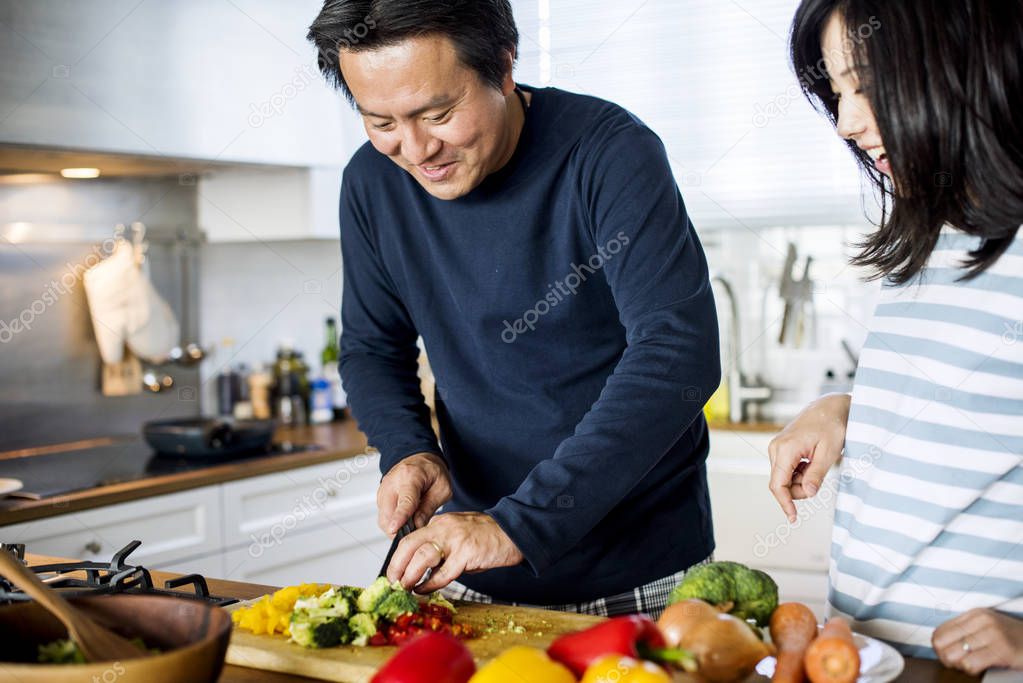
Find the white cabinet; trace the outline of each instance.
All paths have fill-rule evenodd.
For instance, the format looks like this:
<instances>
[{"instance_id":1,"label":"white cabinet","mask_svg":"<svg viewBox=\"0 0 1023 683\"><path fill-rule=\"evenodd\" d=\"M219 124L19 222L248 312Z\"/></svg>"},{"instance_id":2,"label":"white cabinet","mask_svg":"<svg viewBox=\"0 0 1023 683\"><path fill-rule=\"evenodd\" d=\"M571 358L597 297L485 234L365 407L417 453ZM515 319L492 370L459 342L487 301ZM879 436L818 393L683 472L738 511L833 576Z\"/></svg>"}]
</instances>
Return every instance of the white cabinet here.
<instances>
[{"instance_id":1,"label":"white cabinet","mask_svg":"<svg viewBox=\"0 0 1023 683\"><path fill-rule=\"evenodd\" d=\"M805 603L822 617L827 593L827 576L836 489L836 471L831 472L817 496L807 501L797 501L798 517L796 523L789 524L769 489L770 467L767 447L774 435L713 430L711 434L711 453L707 463L716 545L715 557L739 562L767 571L778 583L782 600L797 600Z\"/></svg>"},{"instance_id":2,"label":"white cabinet","mask_svg":"<svg viewBox=\"0 0 1023 683\"><path fill-rule=\"evenodd\" d=\"M273 585L291 585L303 582L337 583L351 585L367 585L376 578L388 550L390 541L377 527L375 507L371 513L332 522L310 531L288 533L275 537L268 543L253 542L246 546L229 551L225 557L225 579Z\"/></svg>"},{"instance_id":3,"label":"white cabinet","mask_svg":"<svg viewBox=\"0 0 1023 683\"><path fill-rule=\"evenodd\" d=\"M376 577L391 542L377 526L376 491L379 480L379 455L358 455L343 461L224 484L225 541L229 551L225 557L225 579L283 585L309 581L365 585Z\"/></svg>"},{"instance_id":4,"label":"white cabinet","mask_svg":"<svg viewBox=\"0 0 1023 683\"><path fill-rule=\"evenodd\" d=\"M0 142L201 159L300 166L344 164L364 138L356 116L340 94L331 90L316 68L316 48L305 39L308 26L322 7L321 0L280 0L139 2L131 0L108 0L104 2L4 2L0 59L5 65L0 96L0 110L4 116Z\"/></svg>"},{"instance_id":5,"label":"white cabinet","mask_svg":"<svg viewBox=\"0 0 1023 683\"><path fill-rule=\"evenodd\" d=\"M253 543L273 544L279 536L308 533L318 528L343 522L370 513L376 514L376 492L379 481L379 455L364 455L342 461L227 483L223 485L226 546L232 547Z\"/></svg>"},{"instance_id":6,"label":"white cabinet","mask_svg":"<svg viewBox=\"0 0 1023 683\"><path fill-rule=\"evenodd\" d=\"M31 553L88 560L109 560L114 553L133 540L142 540L143 544L129 558L129 563L138 563L150 568L198 571L192 563L185 567L177 564L185 559L217 554L223 546L223 537L218 486L197 489L53 517L0 528L0 537L6 543L24 543ZM216 563L205 563L207 567L217 569Z\"/></svg>"},{"instance_id":7,"label":"white cabinet","mask_svg":"<svg viewBox=\"0 0 1023 683\"><path fill-rule=\"evenodd\" d=\"M376 489L379 482L378 454L365 454L337 461L8 526L0 527L0 542L25 544L30 553L107 562L115 552L136 538L144 542L127 561L150 568L186 573L201 573L209 577L282 585L312 581L363 585L374 580L391 542L377 527Z\"/></svg>"},{"instance_id":8,"label":"white cabinet","mask_svg":"<svg viewBox=\"0 0 1023 683\"><path fill-rule=\"evenodd\" d=\"M204 173L198 180L198 224L209 242L256 242L305 239L339 239L338 211L342 170L338 167L289 168L255 167L220 168Z\"/></svg>"}]
</instances>

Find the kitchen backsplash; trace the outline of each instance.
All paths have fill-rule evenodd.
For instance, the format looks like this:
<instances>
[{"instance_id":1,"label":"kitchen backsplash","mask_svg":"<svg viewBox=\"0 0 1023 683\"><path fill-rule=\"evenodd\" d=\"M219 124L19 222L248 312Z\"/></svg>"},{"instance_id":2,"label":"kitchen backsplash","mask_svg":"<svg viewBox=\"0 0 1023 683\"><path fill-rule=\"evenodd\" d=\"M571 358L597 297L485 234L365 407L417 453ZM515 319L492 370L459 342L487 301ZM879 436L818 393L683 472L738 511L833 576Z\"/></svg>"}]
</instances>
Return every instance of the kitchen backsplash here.
<instances>
[{"instance_id":1,"label":"kitchen backsplash","mask_svg":"<svg viewBox=\"0 0 1023 683\"><path fill-rule=\"evenodd\" d=\"M199 373L193 368L167 366L160 371L174 377L173 390L112 398L100 395L100 359L80 274L110 253L116 223L146 222L150 247L147 255L151 279L180 320L183 340L196 341L195 273L197 257L196 188L173 179L137 178L25 184L0 183L0 441L0 450L38 446L57 442L139 432L142 421L199 414L195 388Z\"/></svg>"},{"instance_id":2,"label":"kitchen backsplash","mask_svg":"<svg viewBox=\"0 0 1023 683\"><path fill-rule=\"evenodd\" d=\"M320 372L320 354L325 344L325 318L338 316L340 306L341 274L340 246L336 241L307 240L252 243L204 244L200 256L200 324L205 343L214 347L211 357L202 367L202 398L205 411L209 413L216 411L216 375L228 365L246 364L250 369L259 364L268 364L274 359L279 343L290 339L296 350L303 352L314 373Z\"/></svg>"},{"instance_id":3,"label":"kitchen backsplash","mask_svg":"<svg viewBox=\"0 0 1023 683\"><path fill-rule=\"evenodd\" d=\"M739 297L741 342L740 366L747 375L760 375L775 391L774 399L763 408L762 417L780 421L788 420L804 404L826 390L843 389L850 383L854 364L842 341L857 355L866 338L866 326L873 311L879 289L878 282L864 282L865 272L848 264L856 245L871 228L866 222L855 226L781 227L754 231L738 226L725 230L701 232L712 272L722 275L731 282ZM779 343L784 311L780 285L789 243L796 244L798 257L792 271L797 280L802 278L807 255L813 258L809 273L812 283L812 301L799 348ZM719 317L722 321L724 334L729 323L726 303L716 287Z\"/></svg>"}]
</instances>

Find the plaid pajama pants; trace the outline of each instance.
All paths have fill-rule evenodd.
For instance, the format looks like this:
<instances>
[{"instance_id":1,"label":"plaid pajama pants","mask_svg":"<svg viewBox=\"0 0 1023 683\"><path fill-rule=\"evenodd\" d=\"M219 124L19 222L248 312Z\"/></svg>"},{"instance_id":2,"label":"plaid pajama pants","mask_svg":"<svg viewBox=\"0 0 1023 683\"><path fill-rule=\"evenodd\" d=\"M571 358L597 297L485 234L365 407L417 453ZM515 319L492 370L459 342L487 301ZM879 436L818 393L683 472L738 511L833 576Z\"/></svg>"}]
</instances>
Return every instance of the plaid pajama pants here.
<instances>
[{"instance_id":1,"label":"plaid pajama pants","mask_svg":"<svg viewBox=\"0 0 1023 683\"><path fill-rule=\"evenodd\" d=\"M523 603L501 601L490 596L473 590L458 582L453 582L442 590L442 595L448 599L482 603L529 607L558 611L572 612L606 617L642 613L657 619L665 609L672 589L681 581L687 570L683 570L620 594L580 603L570 603L559 605L534 605ZM700 565L713 561L713 555L696 564Z\"/></svg>"}]
</instances>

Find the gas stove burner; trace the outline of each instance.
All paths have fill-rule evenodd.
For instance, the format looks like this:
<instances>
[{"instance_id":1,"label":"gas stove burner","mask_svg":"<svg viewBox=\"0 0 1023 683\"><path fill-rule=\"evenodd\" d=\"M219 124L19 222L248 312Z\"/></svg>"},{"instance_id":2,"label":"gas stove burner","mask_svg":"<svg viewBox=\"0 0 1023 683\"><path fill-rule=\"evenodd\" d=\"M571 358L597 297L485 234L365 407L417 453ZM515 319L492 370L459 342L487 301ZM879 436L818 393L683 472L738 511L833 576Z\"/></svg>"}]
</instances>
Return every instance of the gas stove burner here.
<instances>
[{"instance_id":1,"label":"gas stove burner","mask_svg":"<svg viewBox=\"0 0 1023 683\"><path fill-rule=\"evenodd\" d=\"M133 566L126 563L127 557L142 544L136 539L117 552L109 562L83 561L37 565L30 567L43 582L60 591L64 597L98 594L131 594L164 595L172 597L197 600L223 606L238 602L234 599L210 595L205 578L197 574L190 574L166 581L162 588L155 587L149 570L140 566ZM0 605L28 601L32 599L4 579L0 578ZM9 552L24 561L25 546L21 544L0 544L0 551ZM193 592L176 591L172 589L192 585Z\"/></svg>"}]
</instances>

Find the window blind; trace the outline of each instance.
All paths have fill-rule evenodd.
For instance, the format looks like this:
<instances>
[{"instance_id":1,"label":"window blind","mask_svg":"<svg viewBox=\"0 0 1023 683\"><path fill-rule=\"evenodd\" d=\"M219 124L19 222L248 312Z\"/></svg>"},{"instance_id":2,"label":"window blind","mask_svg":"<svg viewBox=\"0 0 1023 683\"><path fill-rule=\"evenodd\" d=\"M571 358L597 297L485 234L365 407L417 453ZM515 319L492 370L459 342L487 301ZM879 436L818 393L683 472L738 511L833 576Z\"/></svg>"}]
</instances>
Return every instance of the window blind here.
<instances>
[{"instance_id":1,"label":"window blind","mask_svg":"<svg viewBox=\"0 0 1023 683\"><path fill-rule=\"evenodd\" d=\"M699 228L802 226L863 224L861 186L854 160L829 125L803 98L787 59L787 34L798 0L512 0L522 38L516 77L521 82L589 94L616 102L638 116L662 138L692 218Z\"/></svg>"}]
</instances>

